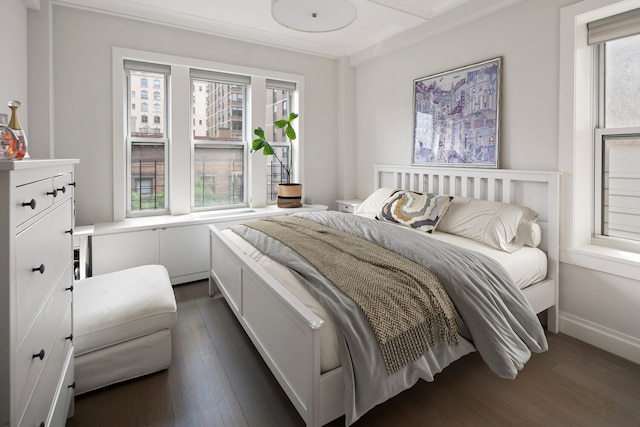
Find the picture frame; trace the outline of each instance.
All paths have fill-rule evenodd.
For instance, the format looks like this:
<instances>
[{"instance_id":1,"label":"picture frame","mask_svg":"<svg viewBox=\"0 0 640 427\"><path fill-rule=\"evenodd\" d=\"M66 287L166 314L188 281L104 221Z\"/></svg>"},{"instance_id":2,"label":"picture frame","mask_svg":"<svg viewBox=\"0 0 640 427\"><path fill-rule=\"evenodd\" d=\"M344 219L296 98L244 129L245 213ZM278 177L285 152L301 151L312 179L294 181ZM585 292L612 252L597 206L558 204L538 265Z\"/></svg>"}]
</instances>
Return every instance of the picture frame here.
<instances>
[{"instance_id":1,"label":"picture frame","mask_svg":"<svg viewBox=\"0 0 640 427\"><path fill-rule=\"evenodd\" d=\"M414 120L413 165L423 165L457 167L497 168L499 164L500 83L501 79L502 56L481 62L414 80Z\"/></svg>"}]
</instances>

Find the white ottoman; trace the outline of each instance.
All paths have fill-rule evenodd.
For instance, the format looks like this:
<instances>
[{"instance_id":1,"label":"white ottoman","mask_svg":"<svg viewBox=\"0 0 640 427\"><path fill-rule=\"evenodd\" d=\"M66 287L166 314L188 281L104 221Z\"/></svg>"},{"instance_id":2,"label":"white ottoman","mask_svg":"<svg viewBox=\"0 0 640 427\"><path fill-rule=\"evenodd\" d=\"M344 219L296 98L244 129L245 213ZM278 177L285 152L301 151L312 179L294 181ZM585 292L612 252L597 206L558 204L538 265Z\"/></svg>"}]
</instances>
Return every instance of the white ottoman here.
<instances>
[{"instance_id":1,"label":"white ottoman","mask_svg":"<svg viewBox=\"0 0 640 427\"><path fill-rule=\"evenodd\" d=\"M84 279L74 283L73 302L73 339L75 351L75 395L168 368L171 360L171 329L176 323L177 309L173 291L166 268L160 265L147 265Z\"/></svg>"}]
</instances>

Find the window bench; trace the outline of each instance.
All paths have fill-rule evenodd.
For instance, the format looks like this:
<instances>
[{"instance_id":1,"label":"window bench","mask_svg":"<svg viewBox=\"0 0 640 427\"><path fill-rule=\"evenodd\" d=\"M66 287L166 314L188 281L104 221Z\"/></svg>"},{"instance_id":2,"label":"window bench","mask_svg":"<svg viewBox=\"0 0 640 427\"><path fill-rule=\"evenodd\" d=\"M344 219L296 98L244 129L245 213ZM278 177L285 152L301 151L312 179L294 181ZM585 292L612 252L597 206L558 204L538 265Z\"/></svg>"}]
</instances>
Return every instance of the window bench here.
<instances>
[{"instance_id":1,"label":"window bench","mask_svg":"<svg viewBox=\"0 0 640 427\"><path fill-rule=\"evenodd\" d=\"M278 216L302 212L328 210L326 205L305 205L301 208L287 209L270 206L259 208L246 208L201 212L182 215L170 215L130 218L120 222L95 224L91 238L91 253L90 262L92 275L99 275L138 266L150 264L161 264L167 268L172 285L208 278L209 266L209 232L208 225L215 224L222 228L263 217Z\"/></svg>"}]
</instances>

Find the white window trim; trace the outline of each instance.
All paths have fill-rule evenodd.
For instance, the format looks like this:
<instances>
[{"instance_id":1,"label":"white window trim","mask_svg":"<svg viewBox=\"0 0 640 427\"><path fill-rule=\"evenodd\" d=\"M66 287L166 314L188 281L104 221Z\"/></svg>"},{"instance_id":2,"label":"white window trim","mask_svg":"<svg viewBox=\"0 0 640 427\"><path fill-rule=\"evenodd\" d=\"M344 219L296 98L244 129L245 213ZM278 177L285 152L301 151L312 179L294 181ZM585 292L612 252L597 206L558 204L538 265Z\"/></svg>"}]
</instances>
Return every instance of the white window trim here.
<instances>
[{"instance_id":1,"label":"white window trim","mask_svg":"<svg viewBox=\"0 0 640 427\"><path fill-rule=\"evenodd\" d=\"M593 134L594 124L592 108L595 104L592 98L593 89L592 78L592 60L591 49L587 44L587 23L592 21L640 7L640 0L586 0L561 9L560 24L559 117L559 167L563 173L561 186L562 204L561 252L560 257L561 262L633 279L640 277L640 253L616 249L594 243L592 238L594 221L593 197L583 197L587 194L594 194L594 166Z\"/></svg>"},{"instance_id":2,"label":"white window trim","mask_svg":"<svg viewBox=\"0 0 640 427\"><path fill-rule=\"evenodd\" d=\"M263 103L252 103L250 99L266 99L264 89L267 78L295 82L297 87L297 97L294 101L298 114L304 117L304 103L298 101L304 98L304 76L300 75L163 54L117 47L112 47L113 150L113 221L122 221L126 219L127 196L126 133L127 112L125 107L127 96L127 87L123 69L123 61L127 59L171 65L171 83L168 101L172 115L171 125L169 131L171 168L168 174L168 187L172 189L169 201L169 210L171 215L181 215L191 212L191 191L175 191L176 188L190 188L191 184L191 92L183 89L190 86L190 68L197 68L252 76L252 89L247 95L247 119L246 124L248 131L259 126L264 128L266 119ZM248 195L247 199L249 206L254 208L266 206L266 156L250 154L247 166L248 183L247 187ZM299 136L292 148L292 157L295 167L293 171L296 181L304 184L304 135L304 121L297 123Z\"/></svg>"}]
</instances>

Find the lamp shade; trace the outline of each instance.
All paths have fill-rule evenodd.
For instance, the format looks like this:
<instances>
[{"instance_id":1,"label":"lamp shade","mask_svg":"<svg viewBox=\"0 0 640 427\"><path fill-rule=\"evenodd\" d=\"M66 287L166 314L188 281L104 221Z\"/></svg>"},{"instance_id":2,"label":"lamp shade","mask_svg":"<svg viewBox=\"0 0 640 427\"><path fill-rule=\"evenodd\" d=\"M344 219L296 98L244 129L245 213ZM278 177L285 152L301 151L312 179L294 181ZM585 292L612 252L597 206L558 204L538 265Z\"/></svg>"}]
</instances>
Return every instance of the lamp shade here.
<instances>
[{"instance_id":1,"label":"lamp shade","mask_svg":"<svg viewBox=\"0 0 640 427\"><path fill-rule=\"evenodd\" d=\"M357 11L354 5L348 0L272 0L272 5L271 10L273 18L280 24L284 26L295 30L307 32L325 32L337 30L345 27L353 22L357 15Z\"/></svg>"}]
</instances>

